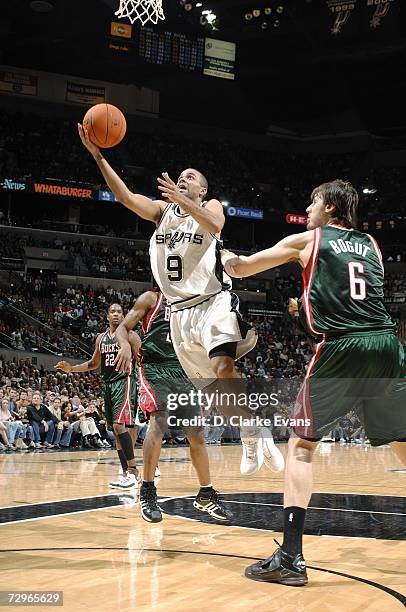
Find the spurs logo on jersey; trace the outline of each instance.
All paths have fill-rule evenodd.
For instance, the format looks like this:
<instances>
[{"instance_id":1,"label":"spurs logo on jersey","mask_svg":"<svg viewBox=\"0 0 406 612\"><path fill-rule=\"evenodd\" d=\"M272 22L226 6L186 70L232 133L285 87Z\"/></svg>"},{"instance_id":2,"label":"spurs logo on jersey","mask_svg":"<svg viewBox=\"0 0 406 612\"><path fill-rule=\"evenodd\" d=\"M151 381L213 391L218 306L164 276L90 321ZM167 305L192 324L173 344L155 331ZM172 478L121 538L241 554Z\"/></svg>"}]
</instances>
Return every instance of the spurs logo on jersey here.
<instances>
[{"instance_id":1,"label":"spurs logo on jersey","mask_svg":"<svg viewBox=\"0 0 406 612\"><path fill-rule=\"evenodd\" d=\"M205 229L189 215L182 212L178 205L169 203L162 216L161 221L150 240L150 254L152 271L157 283L174 311L180 309L193 306L203 301L225 289L231 289L231 279L224 272L220 257L220 251L222 244L215 236Z\"/></svg>"},{"instance_id":2,"label":"spurs logo on jersey","mask_svg":"<svg viewBox=\"0 0 406 612\"><path fill-rule=\"evenodd\" d=\"M199 234L192 235L191 233L188 233L177 231L173 232L167 232L166 234L158 233L156 235L156 244L167 244L170 249L172 249L179 243L187 242L191 242L195 244L202 244L203 240L203 235Z\"/></svg>"}]
</instances>

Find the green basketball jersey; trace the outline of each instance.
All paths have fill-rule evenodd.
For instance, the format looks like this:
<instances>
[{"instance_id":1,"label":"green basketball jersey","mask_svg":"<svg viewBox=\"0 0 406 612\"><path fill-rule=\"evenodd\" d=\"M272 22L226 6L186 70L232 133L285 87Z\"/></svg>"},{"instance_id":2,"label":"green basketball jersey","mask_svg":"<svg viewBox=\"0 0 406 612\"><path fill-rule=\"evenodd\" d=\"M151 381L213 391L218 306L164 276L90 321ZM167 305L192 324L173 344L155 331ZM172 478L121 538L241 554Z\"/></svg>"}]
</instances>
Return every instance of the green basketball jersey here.
<instances>
[{"instance_id":1,"label":"green basketball jersey","mask_svg":"<svg viewBox=\"0 0 406 612\"><path fill-rule=\"evenodd\" d=\"M302 303L305 310L307 324L311 332L328 334L341 333L350 333L381 330L394 330L395 326L384 306L384 271L381 253L377 244L373 237L357 230L344 228L334 225L326 225L315 230L312 254L306 268L302 271L303 285Z\"/></svg>"},{"instance_id":2,"label":"green basketball jersey","mask_svg":"<svg viewBox=\"0 0 406 612\"><path fill-rule=\"evenodd\" d=\"M131 372L127 373L120 373L115 370L114 362L120 347L115 336L110 334L110 330L106 330L101 338L99 348L101 355L101 375L104 383L111 383L127 377L133 370L133 366L131 366Z\"/></svg>"},{"instance_id":3,"label":"green basketball jersey","mask_svg":"<svg viewBox=\"0 0 406 612\"><path fill-rule=\"evenodd\" d=\"M157 293L157 299L156 303L149 311L143 320L142 327L142 342L140 352L143 363L164 362L168 364L177 364L179 363L170 338L170 307L161 293Z\"/></svg>"}]
</instances>

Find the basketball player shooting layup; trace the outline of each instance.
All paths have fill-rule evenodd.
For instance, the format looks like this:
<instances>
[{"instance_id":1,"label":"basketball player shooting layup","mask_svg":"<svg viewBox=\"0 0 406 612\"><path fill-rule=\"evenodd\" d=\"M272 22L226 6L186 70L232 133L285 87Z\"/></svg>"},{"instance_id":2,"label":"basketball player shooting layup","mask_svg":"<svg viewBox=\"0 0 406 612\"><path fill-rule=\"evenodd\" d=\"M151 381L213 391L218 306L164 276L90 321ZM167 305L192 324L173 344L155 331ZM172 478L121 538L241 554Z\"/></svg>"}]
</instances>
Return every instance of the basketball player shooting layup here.
<instances>
[{"instance_id":1,"label":"basketball player shooting layup","mask_svg":"<svg viewBox=\"0 0 406 612\"><path fill-rule=\"evenodd\" d=\"M303 290L302 301L309 330L314 334L321 334L322 338L308 367L304 384L297 400L297 408L311 420L311 427L294 429L298 436L290 439L285 477L284 498L284 537L282 546L270 558L247 567L246 576L251 579L293 585L304 585L308 581L302 550L302 540L306 510L312 493L312 457L319 441L349 409L349 398L355 401L362 398L366 433L373 446L389 444L406 466L406 388L404 351L395 334L395 326L384 306L384 271L381 253L374 238L355 229L358 194L350 183L335 179L314 189L308 209L307 231L287 237L271 248L247 257L240 257L223 250L222 260L228 274L235 277L246 277L295 260L302 266Z\"/></svg>"},{"instance_id":2,"label":"basketball player shooting layup","mask_svg":"<svg viewBox=\"0 0 406 612\"><path fill-rule=\"evenodd\" d=\"M135 433L134 422L134 408L137 392L135 372L135 359L138 353L141 342L139 337L133 330L130 334L128 340L131 347L129 365L124 373L116 371L114 363L120 347L116 339L115 333L124 316L121 304L110 304L107 317L109 328L97 336L93 356L89 361L76 365L72 365L65 361L60 361L54 367L66 373L75 372L85 372L95 370L101 367L101 374L104 384L104 403L106 419L115 436L117 450L124 475L116 482L110 484L115 488L125 489L134 487L141 479L135 463L134 452L134 439L126 428L130 426Z\"/></svg>"},{"instance_id":3,"label":"basketball player shooting layup","mask_svg":"<svg viewBox=\"0 0 406 612\"><path fill-rule=\"evenodd\" d=\"M158 180L163 197L168 201L154 200L131 192L103 157L99 148L90 141L87 133L82 126L78 125L79 134L83 144L92 154L108 185L119 202L141 217L156 224L156 229L150 241L150 254L153 276L171 307L170 329L173 345L180 363L188 377L203 388L216 379L232 382L240 377L235 368L235 360L247 353L255 346L257 339L255 331L248 324L243 322L238 311L238 299L231 292L231 279L224 273L220 258L221 243L220 237L225 221L222 205L217 199L203 200L208 190L207 179L194 168L185 169L180 175L176 185L165 172ZM283 468L283 458L267 429L263 441L260 428L241 429L243 456L240 465L242 474L252 474L260 468L264 460L267 466L278 471Z\"/></svg>"}]
</instances>

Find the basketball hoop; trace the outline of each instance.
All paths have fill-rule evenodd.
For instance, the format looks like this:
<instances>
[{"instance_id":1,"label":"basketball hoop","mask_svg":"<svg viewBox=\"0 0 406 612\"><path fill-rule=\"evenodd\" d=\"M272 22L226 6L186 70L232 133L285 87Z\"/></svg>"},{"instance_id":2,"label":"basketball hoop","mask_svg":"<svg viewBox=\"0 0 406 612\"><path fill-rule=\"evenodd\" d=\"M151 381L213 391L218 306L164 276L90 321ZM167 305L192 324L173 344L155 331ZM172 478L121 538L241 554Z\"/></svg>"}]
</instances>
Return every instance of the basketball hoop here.
<instances>
[{"instance_id":1,"label":"basketball hoop","mask_svg":"<svg viewBox=\"0 0 406 612\"><path fill-rule=\"evenodd\" d=\"M149 21L157 25L158 19L166 19L162 7L162 0L120 0L119 8L114 14L119 18L129 18L130 22L133 23L137 20L141 21L141 25L145 25Z\"/></svg>"}]
</instances>

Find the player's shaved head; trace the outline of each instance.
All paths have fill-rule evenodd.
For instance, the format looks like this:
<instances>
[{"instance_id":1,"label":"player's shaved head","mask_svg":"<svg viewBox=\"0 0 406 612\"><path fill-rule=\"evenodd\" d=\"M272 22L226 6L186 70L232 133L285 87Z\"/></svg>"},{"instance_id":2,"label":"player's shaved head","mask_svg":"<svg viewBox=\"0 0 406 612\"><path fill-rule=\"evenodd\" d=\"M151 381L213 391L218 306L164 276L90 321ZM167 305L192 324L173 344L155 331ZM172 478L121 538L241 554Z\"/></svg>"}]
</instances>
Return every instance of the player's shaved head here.
<instances>
[{"instance_id":1,"label":"player's shaved head","mask_svg":"<svg viewBox=\"0 0 406 612\"><path fill-rule=\"evenodd\" d=\"M208 189L208 182L204 174L199 171L196 170L197 174L198 173L200 180L200 182L201 186L207 189Z\"/></svg>"}]
</instances>

